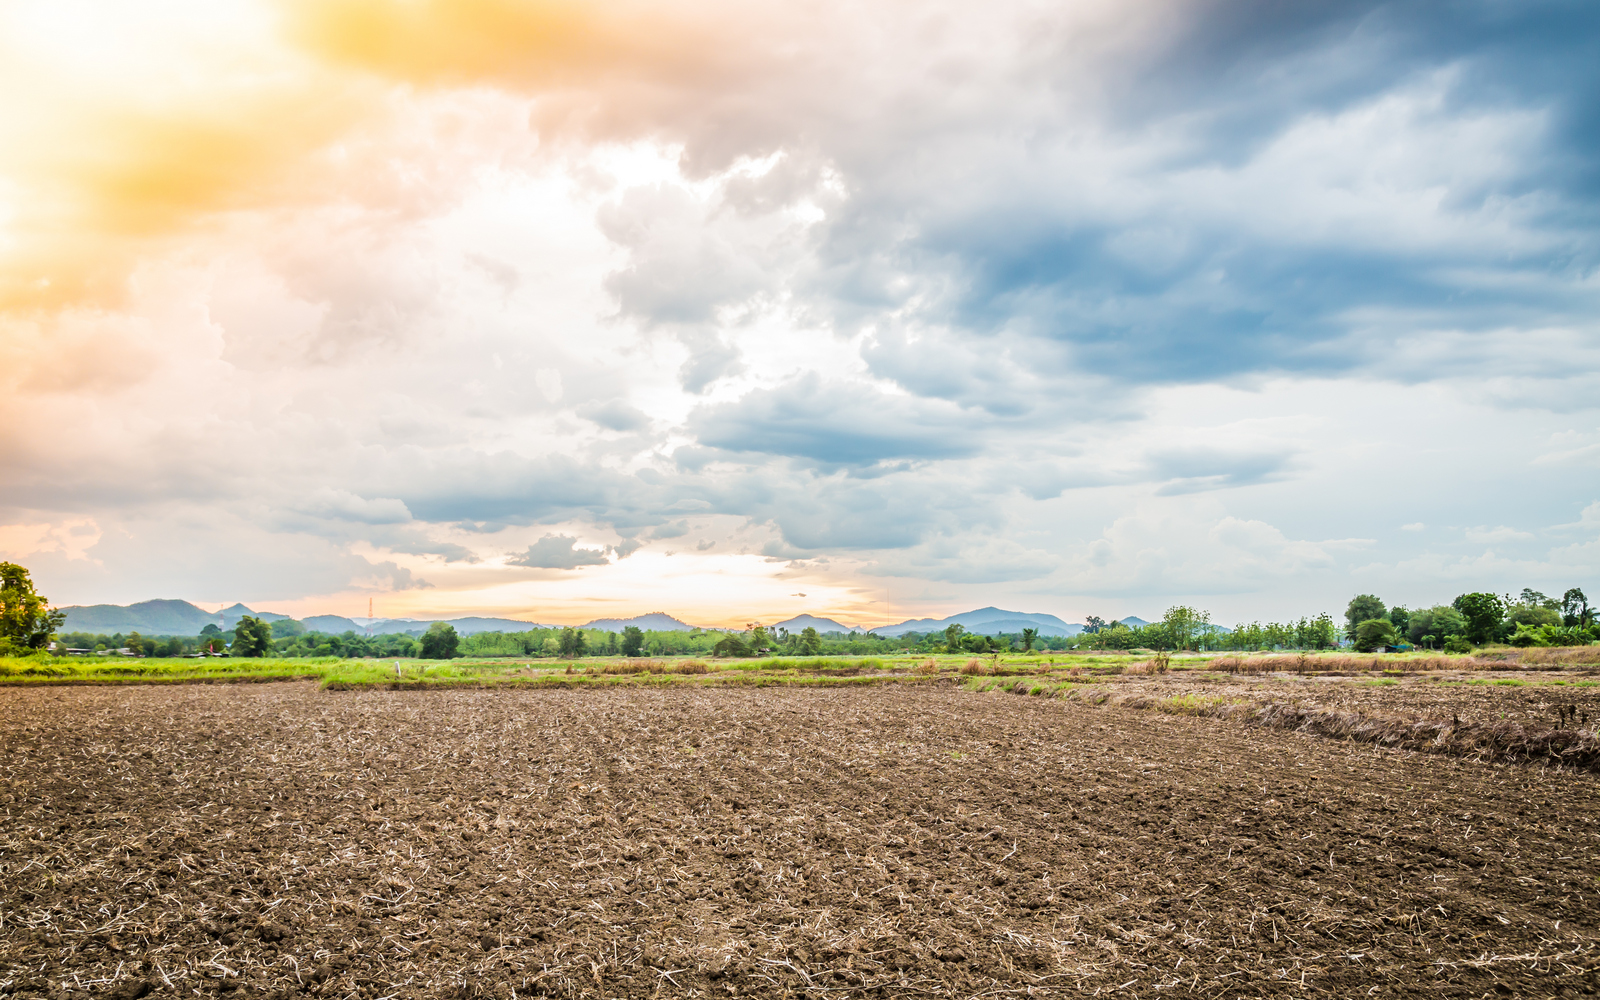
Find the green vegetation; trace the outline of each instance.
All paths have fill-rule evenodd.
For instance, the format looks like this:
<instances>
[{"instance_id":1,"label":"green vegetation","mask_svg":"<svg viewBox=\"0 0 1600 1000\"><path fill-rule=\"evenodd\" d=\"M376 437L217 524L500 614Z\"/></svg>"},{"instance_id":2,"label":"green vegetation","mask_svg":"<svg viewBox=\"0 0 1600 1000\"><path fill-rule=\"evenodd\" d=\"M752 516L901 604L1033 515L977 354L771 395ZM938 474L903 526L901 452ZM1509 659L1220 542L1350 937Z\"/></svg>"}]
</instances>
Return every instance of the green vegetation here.
<instances>
[{"instance_id":1,"label":"green vegetation","mask_svg":"<svg viewBox=\"0 0 1600 1000\"><path fill-rule=\"evenodd\" d=\"M22 654L41 649L49 643L52 635L65 620L65 613L49 609L47 599L36 593L28 570L19 565L0 561L0 656Z\"/></svg>"},{"instance_id":2,"label":"green vegetation","mask_svg":"<svg viewBox=\"0 0 1600 1000\"><path fill-rule=\"evenodd\" d=\"M450 659L456 656L460 643L460 638L452 625L441 622L436 622L431 624L422 637L420 655L425 659Z\"/></svg>"},{"instance_id":3,"label":"green vegetation","mask_svg":"<svg viewBox=\"0 0 1600 1000\"><path fill-rule=\"evenodd\" d=\"M1356 627L1354 646L1358 652L1371 652L1385 648L1398 640L1398 634L1395 627L1389 620L1380 617L1360 622Z\"/></svg>"}]
</instances>

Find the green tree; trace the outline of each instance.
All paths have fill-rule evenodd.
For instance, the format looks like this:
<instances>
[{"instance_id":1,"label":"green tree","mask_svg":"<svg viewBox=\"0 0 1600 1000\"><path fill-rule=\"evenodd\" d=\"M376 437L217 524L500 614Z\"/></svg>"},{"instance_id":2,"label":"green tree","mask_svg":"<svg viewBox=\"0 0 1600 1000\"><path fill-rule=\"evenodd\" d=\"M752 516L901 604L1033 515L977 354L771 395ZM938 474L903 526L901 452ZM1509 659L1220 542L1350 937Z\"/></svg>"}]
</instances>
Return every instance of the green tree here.
<instances>
[{"instance_id":1,"label":"green tree","mask_svg":"<svg viewBox=\"0 0 1600 1000\"><path fill-rule=\"evenodd\" d=\"M800 634L797 641L798 648L802 655L815 655L820 652L822 641L820 635L815 627L808 626Z\"/></svg>"},{"instance_id":2,"label":"green tree","mask_svg":"<svg viewBox=\"0 0 1600 1000\"><path fill-rule=\"evenodd\" d=\"M1387 614L1387 609L1382 600L1369 593L1355 596L1348 604L1346 612L1347 631L1353 638L1359 625L1363 621L1385 618Z\"/></svg>"},{"instance_id":3,"label":"green tree","mask_svg":"<svg viewBox=\"0 0 1600 1000\"><path fill-rule=\"evenodd\" d=\"M146 641L138 631L131 632L124 642L124 647L128 649L134 656L142 656L146 655L146 651L145 647Z\"/></svg>"},{"instance_id":4,"label":"green tree","mask_svg":"<svg viewBox=\"0 0 1600 1000\"><path fill-rule=\"evenodd\" d=\"M1359 622L1355 631L1354 642L1356 650L1363 652L1372 652L1397 641L1398 635L1392 623L1385 618L1376 618Z\"/></svg>"},{"instance_id":5,"label":"green tree","mask_svg":"<svg viewBox=\"0 0 1600 1000\"><path fill-rule=\"evenodd\" d=\"M965 631L964 626L958 623L953 623L944 630L946 649L951 652L960 652L962 648L961 643L961 636Z\"/></svg>"},{"instance_id":6,"label":"green tree","mask_svg":"<svg viewBox=\"0 0 1600 1000\"><path fill-rule=\"evenodd\" d=\"M629 625L624 628L621 646L622 654L627 657L639 657L642 653L645 639L643 631L635 626Z\"/></svg>"},{"instance_id":7,"label":"green tree","mask_svg":"<svg viewBox=\"0 0 1600 1000\"><path fill-rule=\"evenodd\" d=\"M1388 617L1395 627L1396 631L1401 635L1405 635L1408 631L1410 615L1410 611L1403 606L1398 605L1389 609Z\"/></svg>"},{"instance_id":8,"label":"green tree","mask_svg":"<svg viewBox=\"0 0 1600 1000\"><path fill-rule=\"evenodd\" d=\"M1024 652L1031 652L1033 646L1037 638L1038 630L1034 628L1024 628L1021 634L1024 650Z\"/></svg>"},{"instance_id":9,"label":"green tree","mask_svg":"<svg viewBox=\"0 0 1600 1000\"><path fill-rule=\"evenodd\" d=\"M1419 609L1411 612L1408 624L1407 637L1414 643L1422 644L1427 642L1426 637L1431 635L1439 642L1447 641L1450 637L1463 635L1466 628L1466 621L1459 611L1449 606L1436 606L1426 609Z\"/></svg>"},{"instance_id":10,"label":"green tree","mask_svg":"<svg viewBox=\"0 0 1600 1000\"><path fill-rule=\"evenodd\" d=\"M420 656L427 659L448 659L456 657L460 642L460 637L452 625L444 622L433 622L422 636Z\"/></svg>"},{"instance_id":11,"label":"green tree","mask_svg":"<svg viewBox=\"0 0 1600 1000\"><path fill-rule=\"evenodd\" d=\"M713 656L751 657L755 655L755 651L738 635L728 634L714 644L713 649Z\"/></svg>"},{"instance_id":12,"label":"green tree","mask_svg":"<svg viewBox=\"0 0 1600 1000\"><path fill-rule=\"evenodd\" d=\"M47 599L36 593L28 569L13 563L0 561L0 655L23 655L46 648L53 633L59 630L65 619L65 612L49 608Z\"/></svg>"},{"instance_id":13,"label":"green tree","mask_svg":"<svg viewBox=\"0 0 1600 1000\"><path fill-rule=\"evenodd\" d=\"M1308 633L1310 648L1317 649L1333 648L1336 644L1336 630L1334 622L1330 614L1324 612L1311 621Z\"/></svg>"},{"instance_id":14,"label":"green tree","mask_svg":"<svg viewBox=\"0 0 1600 1000\"><path fill-rule=\"evenodd\" d=\"M1557 610L1561 606L1559 602L1540 592L1525 587L1519 596L1518 603Z\"/></svg>"},{"instance_id":15,"label":"green tree","mask_svg":"<svg viewBox=\"0 0 1600 1000\"><path fill-rule=\"evenodd\" d=\"M1519 626L1527 626L1534 628L1545 625L1560 625L1564 622L1562 616L1558 610L1533 603L1518 603L1510 607L1505 614L1505 622L1514 629Z\"/></svg>"},{"instance_id":16,"label":"green tree","mask_svg":"<svg viewBox=\"0 0 1600 1000\"><path fill-rule=\"evenodd\" d=\"M1586 627L1590 624L1592 617L1586 597L1580 588L1572 588L1565 592L1561 604L1563 623L1566 627Z\"/></svg>"},{"instance_id":17,"label":"green tree","mask_svg":"<svg viewBox=\"0 0 1600 1000\"><path fill-rule=\"evenodd\" d=\"M270 649L271 637L271 624L249 616L243 616L234 627L234 638L231 651L234 656L259 657L266 655Z\"/></svg>"},{"instance_id":18,"label":"green tree","mask_svg":"<svg viewBox=\"0 0 1600 1000\"><path fill-rule=\"evenodd\" d=\"M1197 644L1198 638L1209 630L1209 613L1199 611L1189 606L1174 606L1166 611L1160 624L1161 630L1167 641L1173 648L1181 650L1188 649Z\"/></svg>"},{"instance_id":19,"label":"green tree","mask_svg":"<svg viewBox=\"0 0 1600 1000\"><path fill-rule=\"evenodd\" d=\"M746 627L750 636L746 641L750 649L757 655L770 650L776 646L776 641L770 632L761 623L754 623Z\"/></svg>"},{"instance_id":20,"label":"green tree","mask_svg":"<svg viewBox=\"0 0 1600 1000\"><path fill-rule=\"evenodd\" d=\"M1498 595L1482 592L1475 592L1457 596L1452 605L1466 620L1465 637L1470 641L1480 645L1496 638L1506 610L1505 602Z\"/></svg>"},{"instance_id":21,"label":"green tree","mask_svg":"<svg viewBox=\"0 0 1600 1000\"><path fill-rule=\"evenodd\" d=\"M588 648L584 633L580 630L569 626L562 631L559 641L559 650L561 656L569 658L583 656Z\"/></svg>"}]
</instances>

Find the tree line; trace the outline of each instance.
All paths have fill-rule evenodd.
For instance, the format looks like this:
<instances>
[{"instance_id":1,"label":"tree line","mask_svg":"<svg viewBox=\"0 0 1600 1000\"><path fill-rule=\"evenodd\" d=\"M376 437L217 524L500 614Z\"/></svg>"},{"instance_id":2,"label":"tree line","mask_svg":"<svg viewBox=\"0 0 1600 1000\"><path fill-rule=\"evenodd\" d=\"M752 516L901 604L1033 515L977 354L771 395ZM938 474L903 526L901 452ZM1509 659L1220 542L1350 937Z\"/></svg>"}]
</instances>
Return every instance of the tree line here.
<instances>
[{"instance_id":1,"label":"tree line","mask_svg":"<svg viewBox=\"0 0 1600 1000\"><path fill-rule=\"evenodd\" d=\"M122 651L149 657L208 655L303 657L451 658L456 657L702 656L721 657L859 655L906 653L989 654L1043 650L1186 650L1329 649L1347 643L1362 651L1412 646L1458 653L1496 642L1520 647L1577 645L1600 641L1600 623L1581 589L1573 587L1557 598L1526 588L1516 597L1485 592L1462 593L1450 603L1423 607L1389 606L1374 594L1357 594L1346 607L1342 629L1328 613L1282 623L1239 623L1231 631L1213 624L1209 613L1183 604L1168 609L1159 622L1135 626L1090 615L1086 630L1078 636L1043 636L1034 628L994 635L970 633L958 623L937 631L889 637L870 633L821 633L809 627L796 633L752 623L743 630L644 631L631 625L620 632L569 627L459 635L449 623L433 622L426 630L370 636L348 631L338 635L310 630L296 620L270 622L246 615L229 630L210 623L196 636L142 636L138 632L103 634L59 631L66 616L36 592L26 568L0 561L0 655L30 655L47 651Z\"/></svg>"},{"instance_id":2,"label":"tree line","mask_svg":"<svg viewBox=\"0 0 1600 1000\"><path fill-rule=\"evenodd\" d=\"M1457 596L1450 604L1411 609L1399 604L1388 608L1378 596L1365 593L1352 598L1346 610L1347 631L1356 648L1366 651L1403 644L1463 654L1475 646L1502 643L1518 647L1575 646L1600 641L1600 625L1581 588L1570 588L1558 599L1526 587L1517 597L1476 591Z\"/></svg>"}]
</instances>

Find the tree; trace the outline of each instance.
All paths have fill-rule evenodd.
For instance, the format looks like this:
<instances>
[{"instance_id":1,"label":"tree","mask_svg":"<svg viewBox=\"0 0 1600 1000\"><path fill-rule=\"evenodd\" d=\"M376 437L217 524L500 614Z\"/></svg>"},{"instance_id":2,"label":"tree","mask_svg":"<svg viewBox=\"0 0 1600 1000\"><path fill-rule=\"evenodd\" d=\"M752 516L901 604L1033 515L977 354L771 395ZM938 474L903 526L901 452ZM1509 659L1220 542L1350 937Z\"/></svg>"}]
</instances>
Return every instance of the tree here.
<instances>
[{"instance_id":1,"label":"tree","mask_svg":"<svg viewBox=\"0 0 1600 1000\"><path fill-rule=\"evenodd\" d=\"M1034 628L1023 628L1021 635L1024 651L1030 653L1038 634L1038 630Z\"/></svg>"},{"instance_id":2,"label":"tree","mask_svg":"<svg viewBox=\"0 0 1600 1000\"><path fill-rule=\"evenodd\" d=\"M1561 604L1561 610L1563 617L1563 624L1567 627L1587 627L1590 623L1592 616L1586 597L1580 588L1571 588L1564 594Z\"/></svg>"},{"instance_id":3,"label":"tree","mask_svg":"<svg viewBox=\"0 0 1600 1000\"><path fill-rule=\"evenodd\" d=\"M1529 588L1524 588L1519 598L1519 603L1554 610L1559 609L1560 603L1544 594Z\"/></svg>"},{"instance_id":4,"label":"tree","mask_svg":"<svg viewBox=\"0 0 1600 1000\"><path fill-rule=\"evenodd\" d=\"M1161 629L1170 645L1179 650L1188 649L1195 639L1209 629L1209 613L1185 606L1174 606L1165 612L1161 625Z\"/></svg>"},{"instance_id":5,"label":"tree","mask_svg":"<svg viewBox=\"0 0 1600 1000\"><path fill-rule=\"evenodd\" d=\"M1106 620L1098 616L1086 616L1084 632L1094 634L1107 627Z\"/></svg>"},{"instance_id":6,"label":"tree","mask_svg":"<svg viewBox=\"0 0 1600 1000\"><path fill-rule=\"evenodd\" d=\"M1355 648L1362 652L1373 652L1397 641L1398 636L1392 623L1385 618L1376 618L1359 622L1355 631Z\"/></svg>"},{"instance_id":7,"label":"tree","mask_svg":"<svg viewBox=\"0 0 1600 1000\"><path fill-rule=\"evenodd\" d=\"M776 645L776 641L768 630L758 622L747 626L749 633L748 645L753 652L758 655L763 652L768 651Z\"/></svg>"},{"instance_id":8,"label":"tree","mask_svg":"<svg viewBox=\"0 0 1600 1000\"><path fill-rule=\"evenodd\" d=\"M1466 620L1465 637L1470 641L1481 645L1494 639L1503 619L1505 611L1505 603L1499 596L1489 593L1476 592L1457 596L1452 605Z\"/></svg>"},{"instance_id":9,"label":"tree","mask_svg":"<svg viewBox=\"0 0 1600 1000\"><path fill-rule=\"evenodd\" d=\"M1386 618L1388 610L1380 598L1369 594L1355 596L1348 604L1346 614L1347 630L1353 638L1360 623L1369 620Z\"/></svg>"},{"instance_id":10,"label":"tree","mask_svg":"<svg viewBox=\"0 0 1600 1000\"><path fill-rule=\"evenodd\" d=\"M234 639L231 649L233 656L258 657L264 656L270 650L271 634L271 624L249 616L243 616L234 627Z\"/></svg>"},{"instance_id":11,"label":"tree","mask_svg":"<svg viewBox=\"0 0 1600 1000\"><path fill-rule=\"evenodd\" d=\"M36 593L28 570L19 565L0 561L0 655L23 655L45 648L65 620L65 612L49 608L47 599Z\"/></svg>"},{"instance_id":12,"label":"tree","mask_svg":"<svg viewBox=\"0 0 1600 1000\"><path fill-rule=\"evenodd\" d=\"M961 651L961 637L965 629L960 623L953 623L944 630L947 651L956 652Z\"/></svg>"},{"instance_id":13,"label":"tree","mask_svg":"<svg viewBox=\"0 0 1600 1000\"><path fill-rule=\"evenodd\" d=\"M804 655L815 655L821 651L821 637L815 627L808 626L800 634L798 638L799 651Z\"/></svg>"},{"instance_id":14,"label":"tree","mask_svg":"<svg viewBox=\"0 0 1600 1000\"><path fill-rule=\"evenodd\" d=\"M1510 607L1506 613L1504 621L1514 629L1519 626L1527 626L1535 628L1546 625L1560 625L1564 622L1562 616L1557 610L1534 603L1520 603Z\"/></svg>"},{"instance_id":15,"label":"tree","mask_svg":"<svg viewBox=\"0 0 1600 1000\"><path fill-rule=\"evenodd\" d=\"M444 622L433 622L422 636L420 656L427 659L448 659L456 657L460 642L460 637L452 625Z\"/></svg>"},{"instance_id":16,"label":"tree","mask_svg":"<svg viewBox=\"0 0 1600 1000\"><path fill-rule=\"evenodd\" d=\"M1408 630L1410 615L1410 611L1403 606L1398 605L1389 609L1388 617L1395 627L1396 631L1401 635L1405 635Z\"/></svg>"},{"instance_id":17,"label":"tree","mask_svg":"<svg viewBox=\"0 0 1600 1000\"><path fill-rule=\"evenodd\" d=\"M638 627L630 625L624 628L621 646L621 653L627 657L638 657L642 654L644 643L644 633Z\"/></svg>"},{"instance_id":18,"label":"tree","mask_svg":"<svg viewBox=\"0 0 1600 1000\"><path fill-rule=\"evenodd\" d=\"M1331 615L1325 612L1312 621L1308 629L1308 645L1314 649L1333 648L1336 644L1335 626Z\"/></svg>"},{"instance_id":19,"label":"tree","mask_svg":"<svg viewBox=\"0 0 1600 1000\"><path fill-rule=\"evenodd\" d=\"M587 648L586 638L583 632L575 628L569 627L564 629L560 636L559 645L560 656L571 658L584 655Z\"/></svg>"},{"instance_id":20,"label":"tree","mask_svg":"<svg viewBox=\"0 0 1600 1000\"><path fill-rule=\"evenodd\" d=\"M1466 627L1466 621L1459 611L1449 606L1435 606L1430 608L1415 610L1410 615L1407 632L1408 638L1414 643L1424 643L1426 636L1432 636L1441 643L1452 637L1464 634Z\"/></svg>"}]
</instances>

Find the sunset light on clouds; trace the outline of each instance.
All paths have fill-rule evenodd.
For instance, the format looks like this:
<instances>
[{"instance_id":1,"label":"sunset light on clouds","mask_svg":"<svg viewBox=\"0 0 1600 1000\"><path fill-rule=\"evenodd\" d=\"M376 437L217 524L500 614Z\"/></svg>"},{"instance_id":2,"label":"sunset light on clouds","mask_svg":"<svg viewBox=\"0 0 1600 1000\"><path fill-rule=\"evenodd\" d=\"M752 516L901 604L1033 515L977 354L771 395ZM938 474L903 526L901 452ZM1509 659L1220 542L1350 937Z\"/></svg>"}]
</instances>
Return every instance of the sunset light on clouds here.
<instances>
[{"instance_id":1,"label":"sunset light on clouds","mask_svg":"<svg viewBox=\"0 0 1600 1000\"><path fill-rule=\"evenodd\" d=\"M557 623L662 610L700 624L736 624L809 612L867 624L993 605L1063 616L1157 614L1180 601L1212 610L1217 620L1339 612L1357 591L1434 604L1463 591L1600 585L1600 239L1600 9L1581 3L994 2L990 3L565 2L382 0L112 4L57 2L0 6L0 557L24 563L58 605L174 598L300 614L491 614Z\"/></svg>"}]
</instances>

